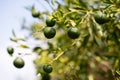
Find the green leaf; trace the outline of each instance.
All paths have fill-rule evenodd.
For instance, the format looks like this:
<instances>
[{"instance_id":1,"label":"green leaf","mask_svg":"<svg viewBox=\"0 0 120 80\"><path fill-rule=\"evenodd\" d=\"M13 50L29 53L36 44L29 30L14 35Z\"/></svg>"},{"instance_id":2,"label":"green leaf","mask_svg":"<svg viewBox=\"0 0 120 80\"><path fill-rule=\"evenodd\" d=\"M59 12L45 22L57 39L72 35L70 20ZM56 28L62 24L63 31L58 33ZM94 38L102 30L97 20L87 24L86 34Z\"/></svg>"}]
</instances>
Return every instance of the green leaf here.
<instances>
[{"instance_id":1,"label":"green leaf","mask_svg":"<svg viewBox=\"0 0 120 80\"><path fill-rule=\"evenodd\" d=\"M55 0L51 0L52 5L55 5Z\"/></svg>"},{"instance_id":2,"label":"green leaf","mask_svg":"<svg viewBox=\"0 0 120 80\"><path fill-rule=\"evenodd\" d=\"M109 0L103 0L103 2L108 4L112 4L113 3Z\"/></svg>"},{"instance_id":3,"label":"green leaf","mask_svg":"<svg viewBox=\"0 0 120 80\"><path fill-rule=\"evenodd\" d=\"M94 41L97 46L99 46L99 42L96 36L94 36Z\"/></svg>"},{"instance_id":4,"label":"green leaf","mask_svg":"<svg viewBox=\"0 0 120 80\"><path fill-rule=\"evenodd\" d=\"M120 76L120 71L118 70L117 69L116 74Z\"/></svg>"},{"instance_id":5,"label":"green leaf","mask_svg":"<svg viewBox=\"0 0 120 80\"><path fill-rule=\"evenodd\" d=\"M17 42L17 40L13 38L10 38L11 41L16 42Z\"/></svg>"},{"instance_id":6,"label":"green leaf","mask_svg":"<svg viewBox=\"0 0 120 80\"><path fill-rule=\"evenodd\" d=\"M35 32L40 32L43 28L44 27L46 26L45 23L41 22L37 22L39 23L34 23L31 27L32 31Z\"/></svg>"},{"instance_id":7,"label":"green leaf","mask_svg":"<svg viewBox=\"0 0 120 80\"><path fill-rule=\"evenodd\" d=\"M25 48L30 48L26 45L22 44L18 47Z\"/></svg>"},{"instance_id":8,"label":"green leaf","mask_svg":"<svg viewBox=\"0 0 120 80\"><path fill-rule=\"evenodd\" d=\"M88 34L88 35L84 37L84 42L83 40L82 45L84 48L87 44L89 40L90 36L90 34Z\"/></svg>"},{"instance_id":9,"label":"green leaf","mask_svg":"<svg viewBox=\"0 0 120 80\"><path fill-rule=\"evenodd\" d=\"M12 33L15 38L16 36L14 29L13 31L12 29Z\"/></svg>"},{"instance_id":10,"label":"green leaf","mask_svg":"<svg viewBox=\"0 0 120 80\"><path fill-rule=\"evenodd\" d=\"M74 26L77 24L73 21L75 20L70 20L71 25Z\"/></svg>"},{"instance_id":11,"label":"green leaf","mask_svg":"<svg viewBox=\"0 0 120 80\"><path fill-rule=\"evenodd\" d=\"M87 9L87 5L81 0L79 0L79 5L80 3L81 8L86 9Z\"/></svg>"},{"instance_id":12,"label":"green leaf","mask_svg":"<svg viewBox=\"0 0 120 80\"><path fill-rule=\"evenodd\" d=\"M118 70L116 70L114 74L115 74L115 80L120 80L120 71Z\"/></svg>"}]
</instances>

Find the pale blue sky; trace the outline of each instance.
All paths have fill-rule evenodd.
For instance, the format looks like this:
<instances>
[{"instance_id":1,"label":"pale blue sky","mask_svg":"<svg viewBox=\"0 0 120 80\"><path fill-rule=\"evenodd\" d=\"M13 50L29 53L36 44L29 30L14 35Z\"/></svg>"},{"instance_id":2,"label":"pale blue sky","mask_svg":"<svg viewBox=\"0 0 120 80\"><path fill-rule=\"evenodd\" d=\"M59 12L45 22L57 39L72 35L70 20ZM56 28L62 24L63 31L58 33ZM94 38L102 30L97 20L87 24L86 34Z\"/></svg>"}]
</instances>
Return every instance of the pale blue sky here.
<instances>
[{"instance_id":1,"label":"pale blue sky","mask_svg":"<svg viewBox=\"0 0 120 80\"><path fill-rule=\"evenodd\" d=\"M6 49L7 46L12 45L12 44L9 39L10 36L12 36L12 30L13 28L18 36L22 36L26 33L21 31L20 32L22 18L25 17L27 19L28 23L31 22L33 22L33 17L32 17L30 12L24 9L25 6L31 6L33 4L40 5L37 3L35 3L35 0L0 0L0 29L1 27L0 32L0 80L36 80L35 71L34 65L33 65L32 61L35 57L34 55L26 56L22 58L24 59L26 64L25 65L23 69L16 69L13 65L12 63L15 57L11 57L7 54ZM43 9L38 8L41 10Z\"/></svg>"}]
</instances>

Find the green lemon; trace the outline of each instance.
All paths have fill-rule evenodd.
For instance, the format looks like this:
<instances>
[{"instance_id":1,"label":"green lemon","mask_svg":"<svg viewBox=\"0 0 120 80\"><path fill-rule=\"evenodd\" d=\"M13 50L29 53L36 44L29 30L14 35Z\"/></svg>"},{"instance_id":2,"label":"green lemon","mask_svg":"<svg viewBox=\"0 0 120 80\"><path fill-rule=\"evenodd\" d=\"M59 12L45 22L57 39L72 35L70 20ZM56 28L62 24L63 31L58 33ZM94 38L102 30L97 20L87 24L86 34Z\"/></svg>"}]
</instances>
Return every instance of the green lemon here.
<instances>
[{"instance_id":1,"label":"green lemon","mask_svg":"<svg viewBox=\"0 0 120 80\"><path fill-rule=\"evenodd\" d=\"M14 52L14 48L12 47L7 47L7 53L8 51L9 55L12 55Z\"/></svg>"},{"instance_id":2,"label":"green lemon","mask_svg":"<svg viewBox=\"0 0 120 80\"><path fill-rule=\"evenodd\" d=\"M23 68L25 64L24 60L20 57L19 57L15 58L15 60L13 61L13 65L17 68Z\"/></svg>"},{"instance_id":3,"label":"green lemon","mask_svg":"<svg viewBox=\"0 0 120 80\"><path fill-rule=\"evenodd\" d=\"M51 65L47 64L49 65L45 65L44 64L43 69L46 73L51 73L53 69Z\"/></svg>"},{"instance_id":4,"label":"green lemon","mask_svg":"<svg viewBox=\"0 0 120 80\"><path fill-rule=\"evenodd\" d=\"M54 28L50 27L45 27L43 30L44 34L46 38L50 39L54 37L56 33L56 30Z\"/></svg>"},{"instance_id":5,"label":"green lemon","mask_svg":"<svg viewBox=\"0 0 120 80\"><path fill-rule=\"evenodd\" d=\"M40 12L34 9L32 11L32 16L36 18L40 16Z\"/></svg>"},{"instance_id":6,"label":"green lemon","mask_svg":"<svg viewBox=\"0 0 120 80\"><path fill-rule=\"evenodd\" d=\"M46 19L46 25L49 27L53 27L55 25L56 21L50 16L49 15Z\"/></svg>"},{"instance_id":7,"label":"green lemon","mask_svg":"<svg viewBox=\"0 0 120 80\"><path fill-rule=\"evenodd\" d=\"M75 39L79 37L80 33L78 29L79 28L74 27L70 27L67 32L68 37L72 39Z\"/></svg>"},{"instance_id":8,"label":"green lemon","mask_svg":"<svg viewBox=\"0 0 120 80\"><path fill-rule=\"evenodd\" d=\"M99 24L103 24L109 22L110 21L109 16L108 18L106 14L99 11L95 13L94 16L95 21Z\"/></svg>"}]
</instances>

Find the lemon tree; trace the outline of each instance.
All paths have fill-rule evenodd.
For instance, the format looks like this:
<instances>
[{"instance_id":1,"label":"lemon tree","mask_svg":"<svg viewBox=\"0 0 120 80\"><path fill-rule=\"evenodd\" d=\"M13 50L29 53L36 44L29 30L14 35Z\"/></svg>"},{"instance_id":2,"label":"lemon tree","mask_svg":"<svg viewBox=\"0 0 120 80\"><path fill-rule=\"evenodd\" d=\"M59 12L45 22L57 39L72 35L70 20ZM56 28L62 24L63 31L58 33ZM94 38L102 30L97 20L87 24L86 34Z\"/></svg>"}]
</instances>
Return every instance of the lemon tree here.
<instances>
[{"instance_id":1,"label":"lemon tree","mask_svg":"<svg viewBox=\"0 0 120 80\"><path fill-rule=\"evenodd\" d=\"M29 30L31 35L30 36L36 40L34 41L44 41L44 44L47 44L47 48L43 48L42 45L37 45L33 48L33 52L37 54L37 58L34 61L35 66L37 71L35 75L40 74L42 78L39 79L42 80L93 80L119 80L120 78L120 0L45 0L46 3L51 11L46 10L40 12L35 15L40 21L35 23L29 27L28 31ZM40 17L37 17L39 13ZM33 11L30 12L33 13Z\"/></svg>"}]
</instances>

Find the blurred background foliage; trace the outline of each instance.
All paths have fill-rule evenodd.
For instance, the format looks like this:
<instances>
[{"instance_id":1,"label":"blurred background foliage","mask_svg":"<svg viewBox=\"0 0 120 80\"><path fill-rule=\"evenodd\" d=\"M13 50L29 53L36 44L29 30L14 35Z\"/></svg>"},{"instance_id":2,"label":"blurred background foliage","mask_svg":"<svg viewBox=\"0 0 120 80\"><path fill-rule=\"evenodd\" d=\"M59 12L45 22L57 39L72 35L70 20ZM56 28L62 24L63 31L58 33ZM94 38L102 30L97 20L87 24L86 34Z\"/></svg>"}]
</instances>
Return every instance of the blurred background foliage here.
<instances>
[{"instance_id":1,"label":"blurred background foliage","mask_svg":"<svg viewBox=\"0 0 120 80\"><path fill-rule=\"evenodd\" d=\"M25 25L23 29L27 29L30 33L30 37L34 38L34 41L43 41L44 44L48 46L42 48L42 45L37 45L33 48L33 52L37 54L37 56L34 62L37 71L36 75L38 75L38 80L120 80L120 0L43 0L47 3L45 5L49 6L50 10L40 11L42 12L36 10L34 5L28 9L31 13L31 17L32 16L40 21L36 22L29 27ZM52 16L56 23L54 26L56 33L55 37L51 39L47 39L43 34L44 30L43 29L47 26L45 21L47 16ZM79 30L80 34L79 38L75 39L70 39L67 35L67 31L69 27L77 27ZM52 73L48 74L43 71L43 65L45 64L50 64L54 68L53 69ZM97 14L97 21L95 15L99 12L106 14L99 17ZM25 45L21 44L21 47L25 48L29 48L29 45ZM15 39L16 40L12 39L11 40L16 42L20 40L25 41L24 39ZM37 15L32 15L37 11ZM38 3L40 3L40 0L38 0ZM14 37L15 35L13 31Z\"/></svg>"}]
</instances>

